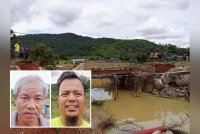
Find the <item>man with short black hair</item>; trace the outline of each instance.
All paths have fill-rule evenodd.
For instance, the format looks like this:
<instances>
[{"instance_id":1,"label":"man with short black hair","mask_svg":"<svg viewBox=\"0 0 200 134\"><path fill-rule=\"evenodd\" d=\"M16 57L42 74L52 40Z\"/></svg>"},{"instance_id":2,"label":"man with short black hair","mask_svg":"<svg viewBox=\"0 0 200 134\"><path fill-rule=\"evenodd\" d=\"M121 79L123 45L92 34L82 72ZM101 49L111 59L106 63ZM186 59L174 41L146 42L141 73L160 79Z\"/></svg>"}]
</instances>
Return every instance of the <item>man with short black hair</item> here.
<instances>
[{"instance_id":1,"label":"man with short black hair","mask_svg":"<svg viewBox=\"0 0 200 134\"><path fill-rule=\"evenodd\" d=\"M89 123L84 120L83 119L83 114L85 106L85 90L84 85L79 77L72 71L65 71L67 72L63 72L60 77L57 81L57 100L59 105L59 109L61 114L60 116L53 119L51 119L51 126L89 126Z\"/></svg>"}]
</instances>

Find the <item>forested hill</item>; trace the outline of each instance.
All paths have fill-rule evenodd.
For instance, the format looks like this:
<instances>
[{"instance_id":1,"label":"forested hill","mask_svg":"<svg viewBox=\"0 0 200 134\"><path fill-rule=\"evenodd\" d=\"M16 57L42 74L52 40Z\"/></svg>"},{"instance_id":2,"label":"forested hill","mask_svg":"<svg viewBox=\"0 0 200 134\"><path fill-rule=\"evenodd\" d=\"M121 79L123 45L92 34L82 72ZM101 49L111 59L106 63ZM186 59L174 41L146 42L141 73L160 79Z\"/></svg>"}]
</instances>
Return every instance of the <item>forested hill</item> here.
<instances>
[{"instance_id":1,"label":"forested hill","mask_svg":"<svg viewBox=\"0 0 200 134\"><path fill-rule=\"evenodd\" d=\"M174 54L181 55L185 53L189 50L182 48L178 48L174 45L159 45L149 41L145 40L138 39L130 40L126 40L107 38L94 38L82 36L71 33L64 33L62 34L32 34L20 36L18 36L18 39L21 43L26 45L30 48L32 48L36 45L40 43L44 44L53 49L54 52L58 54L61 58L64 57L78 56L80 57L82 56L99 57L103 59L109 59L110 57L114 57L119 58L125 60L130 60L130 59L134 60L136 59L138 55L143 56L144 58L148 56L150 52L157 52L155 51L163 52L165 51L169 54Z\"/></svg>"},{"instance_id":2,"label":"forested hill","mask_svg":"<svg viewBox=\"0 0 200 134\"><path fill-rule=\"evenodd\" d=\"M81 36L71 33L65 33L61 34L30 34L22 36L18 36L18 40L23 44L27 44L26 45L31 48L32 47L39 43L45 44L54 50L57 54L61 55L76 56L74 55L81 56L86 56L91 55L91 51L95 46L99 46L101 44L111 44L116 41L115 39L111 39L107 38L96 39L89 37L85 37Z\"/></svg>"}]
</instances>

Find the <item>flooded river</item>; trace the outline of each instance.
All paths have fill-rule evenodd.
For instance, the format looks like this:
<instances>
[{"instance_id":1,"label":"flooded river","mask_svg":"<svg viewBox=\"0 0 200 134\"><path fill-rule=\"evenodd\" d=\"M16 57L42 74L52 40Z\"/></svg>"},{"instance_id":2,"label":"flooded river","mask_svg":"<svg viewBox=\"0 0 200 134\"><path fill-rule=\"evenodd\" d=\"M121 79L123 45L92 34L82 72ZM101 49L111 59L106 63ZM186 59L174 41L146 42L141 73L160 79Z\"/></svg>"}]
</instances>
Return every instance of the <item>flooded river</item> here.
<instances>
[{"instance_id":1,"label":"flooded river","mask_svg":"<svg viewBox=\"0 0 200 134\"><path fill-rule=\"evenodd\" d=\"M105 90L105 94L109 97L111 96L111 99L107 99L101 106L92 105L92 112L93 114L98 113L102 110L111 115L113 115L113 117L117 119L121 119L134 118L136 122L141 122L150 120L157 119L165 118L165 116L174 115L179 116L182 114L189 113L189 102L184 101L180 100L169 99L160 97L153 96L145 93L141 94L140 97L136 97L132 91L123 89L119 90L119 97L115 102L114 99L114 94L110 88L109 90ZM110 80L108 79L96 79L92 81L92 87L101 87L101 85L108 86L109 88ZM94 93L92 90L92 94L94 94L98 96L98 92L96 88ZM99 93L102 97L103 93L104 92L100 91ZM102 83L103 80L103 85Z\"/></svg>"}]
</instances>

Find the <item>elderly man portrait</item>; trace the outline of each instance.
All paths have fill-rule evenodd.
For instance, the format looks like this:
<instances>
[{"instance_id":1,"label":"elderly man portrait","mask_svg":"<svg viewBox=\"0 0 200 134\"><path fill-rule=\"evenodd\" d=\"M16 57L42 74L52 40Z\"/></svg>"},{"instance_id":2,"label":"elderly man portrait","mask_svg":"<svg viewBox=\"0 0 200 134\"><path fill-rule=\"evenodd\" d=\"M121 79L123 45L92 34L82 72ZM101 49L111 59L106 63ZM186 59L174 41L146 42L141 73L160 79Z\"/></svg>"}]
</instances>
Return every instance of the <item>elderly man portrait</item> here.
<instances>
[{"instance_id":1,"label":"elderly man portrait","mask_svg":"<svg viewBox=\"0 0 200 134\"><path fill-rule=\"evenodd\" d=\"M58 126L56 127L65 126L73 126L84 127L88 127L91 125L83 119L83 114L85 106L86 90L84 86L84 84L81 79L77 76L75 72L71 71L65 71L67 72L63 72L57 81L57 101L59 108L60 114L61 115L52 119L51 120L51 126Z\"/></svg>"},{"instance_id":2,"label":"elderly man portrait","mask_svg":"<svg viewBox=\"0 0 200 134\"><path fill-rule=\"evenodd\" d=\"M45 83L43 81L39 76L35 75L28 75L19 79L15 84L14 90L13 92L13 96L16 107L16 110L13 114L12 112L11 121L11 126L49 126L49 120L45 119L42 114L43 109L44 107L45 97L47 96L48 92L48 85Z\"/></svg>"}]
</instances>

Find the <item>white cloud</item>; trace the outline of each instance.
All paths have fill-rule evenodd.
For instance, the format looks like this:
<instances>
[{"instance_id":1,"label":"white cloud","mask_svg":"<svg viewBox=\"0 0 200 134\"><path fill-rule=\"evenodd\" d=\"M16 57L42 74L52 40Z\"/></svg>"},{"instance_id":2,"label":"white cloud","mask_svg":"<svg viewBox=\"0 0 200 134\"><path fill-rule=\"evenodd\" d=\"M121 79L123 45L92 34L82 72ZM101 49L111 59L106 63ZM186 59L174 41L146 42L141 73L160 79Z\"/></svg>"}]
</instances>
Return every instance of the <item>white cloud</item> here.
<instances>
[{"instance_id":1,"label":"white cloud","mask_svg":"<svg viewBox=\"0 0 200 134\"><path fill-rule=\"evenodd\" d=\"M189 7L189 0L176 0L176 4L179 9L184 10L188 9Z\"/></svg>"},{"instance_id":2,"label":"white cloud","mask_svg":"<svg viewBox=\"0 0 200 134\"><path fill-rule=\"evenodd\" d=\"M170 9L174 8L175 9L187 10L189 7L189 0L172 0L174 1L166 0L141 0L140 4L139 5L139 6L144 8L147 9L159 9L164 8L168 9L166 8Z\"/></svg>"},{"instance_id":3,"label":"white cloud","mask_svg":"<svg viewBox=\"0 0 200 134\"><path fill-rule=\"evenodd\" d=\"M11 25L15 24L13 23L18 23L18 22L26 20L32 17L29 15L33 13L31 11L32 3L34 3L34 0L33 1L31 0L20 0L22 1L11 0Z\"/></svg>"},{"instance_id":4,"label":"white cloud","mask_svg":"<svg viewBox=\"0 0 200 134\"><path fill-rule=\"evenodd\" d=\"M149 36L147 35L151 36L153 34L157 34L155 35L160 34L161 34L165 32L166 32L166 26L163 25L161 21L160 23L157 18L152 17L147 20L137 28L138 30L138 32L140 32L142 36Z\"/></svg>"},{"instance_id":5,"label":"white cloud","mask_svg":"<svg viewBox=\"0 0 200 134\"><path fill-rule=\"evenodd\" d=\"M140 37L167 43L175 42L176 43L180 43L184 42L189 44L189 38L184 38L187 34L189 37L189 31L188 24L189 26L188 14L189 0L175 0L171 1L167 0L128 0L124 1L118 0L83 0L50 0L52 1L44 0L23 0L17 1L11 0L12 5L11 8L11 18L12 22L10 27L15 31L26 33L48 33L46 32L55 33L72 32L78 34L94 37L128 38L132 38ZM175 44L180 46L185 44Z\"/></svg>"}]
</instances>

